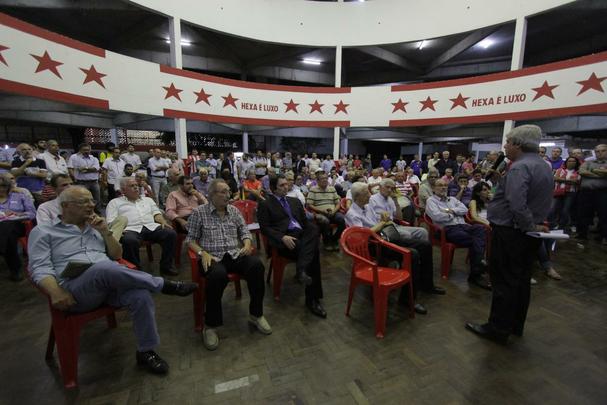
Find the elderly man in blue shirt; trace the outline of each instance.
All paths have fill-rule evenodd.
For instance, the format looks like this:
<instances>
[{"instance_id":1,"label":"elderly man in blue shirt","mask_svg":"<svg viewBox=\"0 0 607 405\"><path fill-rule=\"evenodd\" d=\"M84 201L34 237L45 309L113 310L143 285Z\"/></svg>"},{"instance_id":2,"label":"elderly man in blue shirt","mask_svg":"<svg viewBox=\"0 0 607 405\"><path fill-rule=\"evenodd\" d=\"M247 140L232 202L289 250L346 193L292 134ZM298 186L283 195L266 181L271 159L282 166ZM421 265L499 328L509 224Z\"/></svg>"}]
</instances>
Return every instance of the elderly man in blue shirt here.
<instances>
[{"instance_id":1,"label":"elderly man in blue shirt","mask_svg":"<svg viewBox=\"0 0 607 405\"><path fill-rule=\"evenodd\" d=\"M154 374L166 374L169 365L153 351L160 342L156 326L154 304L151 293L161 292L165 294L184 296L189 295L197 288L197 284L166 280L141 271L131 270L114 261L122 256L122 248L110 231L105 220L94 213L95 201L88 190L80 186L74 186L67 189L58 197L63 217L55 219L52 223L39 225L33 229L29 237L28 245L31 279L49 295L52 306L60 310L72 312L88 312L104 304L127 308L133 320L134 331L137 339L136 363Z\"/></svg>"},{"instance_id":2,"label":"elderly man in blue shirt","mask_svg":"<svg viewBox=\"0 0 607 405\"><path fill-rule=\"evenodd\" d=\"M470 274L467 281L482 288L490 290L490 285L483 275L486 271L486 266L483 261L485 251L486 239L486 232L484 226L479 224L466 224L465 217L468 212L468 208L460 201L456 198L447 196L448 184L443 180L438 179L433 187L434 195L427 199L425 212L432 220L437 225L444 228L447 241L462 246L469 247L470 259Z\"/></svg>"}]
</instances>

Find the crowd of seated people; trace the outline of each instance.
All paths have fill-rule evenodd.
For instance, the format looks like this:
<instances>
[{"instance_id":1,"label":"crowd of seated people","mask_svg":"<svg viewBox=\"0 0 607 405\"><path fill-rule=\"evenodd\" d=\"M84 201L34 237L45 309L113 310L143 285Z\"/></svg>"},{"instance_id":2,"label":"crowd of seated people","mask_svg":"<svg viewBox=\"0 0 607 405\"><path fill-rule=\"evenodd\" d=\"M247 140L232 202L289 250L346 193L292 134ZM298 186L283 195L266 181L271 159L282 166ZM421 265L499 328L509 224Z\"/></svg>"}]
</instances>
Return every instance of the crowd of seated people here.
<instances>
[{"instance_id":1,"label":"crowd of seated people","mask_svg":"<svg viewBox=\"0 0 607 405\"><path fill-rule=\"evenodd\" d=\"M296 279L306 286L306 307L315 315L325 319L319 255L320 241L327 252L338 251L339 236L346 226L364 226L380 234L387 226L395 229L398 244L413 250L413 290L445 294L433 281L432 249L427 229L399 223L402 218L411 224L424 214L445 230L448 241L470 248L470 283L487 289L492 286L486 276L485 248L487 227L486 210L492 195L492 177L506 166L493 151L477 164L470 156L458 155L454 161L447 151L419 159L417 155L408 164L403 156L392 160L386 155L374 169L371 156L351 155L335 159L328 155L321 159L317 154L265 153L261 150L237 160L232 152L214 154L193 149L185 160L155 147L146 162L130 144L124 151L110 143L98 159L85 143L67 160L59 154L57 141L51 140L34 145L20 144L15 158L0 162L0 254L5 258L11 279L19 281L22 267L15 240L25 235L24 223L16 218L38 222L30 238L30 268L33 280L51 295L57 308L85 311L100 303L92 297L82 297L89 283L98 283L99 272L106 269L125 286L119 293L113 288L106 302L128 307L134 314L135 332L138 338L137 362L153 372L165 373L169 366L153 351L158 341L150 293L159 292L176 295L189 295L197 286L168 279L180 274L174 264L177 232L184 233L188 247L200 257L200 270L206 278L206 310L203 343L210 351L219 348L218 327L223 324L221 298L231 272L239 273L247 283L250 297L249 320L262 334L273 332L263 313L264 267L251 245L251 235L240 212L230 203L238 199L256 200L261 231L268 237L271 246L296 262ZM599 219L600 242L607 244L607 145L597 145L594 159L583 160L583 155L574 151L564 161L556 150L546 162L555 170L554 206L549 220L551 225L568 231L577 226L579 240L586 238L596 212ZM141 268L139 250L145 242L161 244L160 277L134 275L110 260L121 257ZM64 251L61 257L51 257L44 251L56 238L74 243L76 233L95 240L93 252ZM72 259L92 261L85 280L62 278L62 270ZM548 250L543 243L539 261L549 277L561 279L549 259ZM417 302L416 311L423 314L428 310ZM148 307L142 314L140 305Z\"/></svg>"}]
</instances>

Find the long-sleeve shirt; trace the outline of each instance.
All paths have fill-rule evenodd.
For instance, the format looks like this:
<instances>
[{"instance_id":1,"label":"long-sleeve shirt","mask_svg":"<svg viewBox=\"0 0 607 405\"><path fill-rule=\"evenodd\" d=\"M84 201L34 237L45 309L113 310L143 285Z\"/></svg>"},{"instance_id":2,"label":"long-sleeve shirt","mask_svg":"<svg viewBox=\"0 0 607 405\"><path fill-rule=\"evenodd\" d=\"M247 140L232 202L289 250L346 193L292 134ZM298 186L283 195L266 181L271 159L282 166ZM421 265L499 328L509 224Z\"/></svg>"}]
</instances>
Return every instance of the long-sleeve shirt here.
<instances>
[{"instance_id":1,"label":"long-sleeve shirt","mask_svg":"<svg viewBox=\"0 0 607 405\"><path fill-rule=\"evenodd\" d=\"M106 254L106 248L104 240L100 233L88 225L81 231L77 225L64 224L59 218L51 223L40 224L32 229L28 239L29 268L34 282L37 284L49 275L55 277L60 285L65 281L60 276L68 263L72 261L94 263L110 259Z\"/></svg>"},{"instance_id":2,"label":"long-sleeve shirt","mask_svg":"<svg viewBox=\"0 0 607 405\"><path fill-rule=\"evenodd\" d=\"M536 224L541 224L545 221L552 206L553 192L553 176L551 168L535 153L525 153L511 165L507 172L499 180L495 194L488 207L488 220L494 224L513 227L526 232L534 230Z\"/></svg>"},{"instance_id":3,"label":"long-sleeve shirt","mask_svg":"<svg viewBox=\"0 0 607 405\"><path fill-rule=\"evenodd\" d=\"M61 208L59 204L58 198L53 199L44 203L39 206L36 212L36 221L38 225L45 223L50 223L60 216L61 212Z\"/></svg>"},{"instance_id":4,"label":"long-sleeve shirt","mask_svg":"<svg viewBox=\"0 0 607 405\"><path fill-rule=\"evenodd\" d=\"M463 224L465 223L465 216L469 209L460 201L453 197L439 198L436 194L427 199L426 203L425 212L432 220L437 225L442 227ZM445 212L446 208L451 210L454 212Z\"/></svg>"},{"instance_id":5,"label":"long-sleeve shirt","mask_svg":"<svg viewBox=\"0 0 607 405\"><path fill-rule=\"evenodd\" d=\"M165 214L171 221L179 217L182 218L187 217L199 206L198 199L193 195L186 195L180 190L177 191L174 191L169 194L166 200L165 207L166 207Z\"/></svg>"},{"instance_id":6,"label":"long-sleeve shirt","mask_svg":"<svg viewBox=\"0 0 607 405\"><path fill-rule=\"evenodd\" d=\"M34 219L36 215L36 211L33 204L32 200L27 196L23 193L17 192L10 192L7 199L4 203L0 203L0 210L5 212L8 210L12 211L16 213L24 213L23 219Z\"/></svg>"},{"instance_id":7,"label":"long-sleeve shirt","mask_svg":"<svg viewBox=\"0 0 607 405\"><path fill-rule=\"evenodd\" d=\"M355 226L369 228L375 226L378 222L376 218L375 214L372 209L369 208L368 204L363 207L362 208L355 203L353 203L346 213L345 217L345 221L347 226Z\"/></svg>"},{"instance_id":8,"label":"long-sleeve shirt","mask_svg":"<svg viewBox=\"0 0 607 405\"><path fill-rule=\"evenodd\" d=\"M382 212L386 212L390 215L390 219L394 219L396 211L396 206L392 198L389 197L387 198L378 193L371 196L369 202L367 206L370 211L374 214L375 218L375 223L379 222Z\"/></svg>"},{"instance_id":9,"label":"long-sleeve shirt","mask_svg":"<svg viewBox=\"0 0 607 405\"><path fill-rule=\"evenodd\" d=\"M210 202L207 204L200 206L192 212L188 220L187 229L188 233L185 242L188 243L194 241L205 251L211 255L221 259L227 253L234 259L238 257L240 248L240 241L244 242L247 239L252 240L251 235L243 218L239 210L231 205L227 205L225 216L220 216L213 204Z\"/></svg>"}]
</instances>

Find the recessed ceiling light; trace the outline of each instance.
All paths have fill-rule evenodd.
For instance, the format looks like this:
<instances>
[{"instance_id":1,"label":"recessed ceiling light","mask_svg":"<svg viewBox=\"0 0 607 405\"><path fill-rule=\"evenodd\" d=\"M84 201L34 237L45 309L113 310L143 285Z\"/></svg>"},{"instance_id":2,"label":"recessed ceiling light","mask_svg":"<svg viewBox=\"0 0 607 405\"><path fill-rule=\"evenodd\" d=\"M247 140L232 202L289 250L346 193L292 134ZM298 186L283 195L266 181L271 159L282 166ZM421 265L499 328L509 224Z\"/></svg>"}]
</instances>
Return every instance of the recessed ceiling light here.
<instances>
[{"instance_id":1,"label":"recessed ceiling light","mask_svg":"<svg viewBox=\"0 0 607 405\"><path fill-rule=\"evenodd\" d=\"M181 43L182 46L190 46L191 44L191 42L187 40L181 39L180 43ZM171 42L169 38L166 38L165 41L166 43L170 44Z\"/></svg>"},{"instance_id":2,"label":"recessed ceiling light","mask_svg":"<svg viewBox=\"0 0 607 405\"><path fill-rule=\"evenodd\" d=\"M322 63L322 61L316 59L304 58L302 61L303 63L308 64L317 65L321 65Z\"/></svg>"},{"instance_id":3,"label":"recessed ceiling light","mask_svg":"<svg viewBox=\"0 0 607 405\"><path fill-rule=\"evenodd\" d=\"M486 49L493 45L496 42L488 38L486 38L478 43L478 45L484 49Z\"/></svg>"},{"instance_id":4,"label":"recessed ceiling light","mask_svg":"<svg viewBox=\"0 0 607 405\"><path fill-rule=\"evenodd\" d=\"M427 44L428 43L424 40L420 41L420 42L418 46L418 50L422 50Z\"/></svg>"}]
</instances>

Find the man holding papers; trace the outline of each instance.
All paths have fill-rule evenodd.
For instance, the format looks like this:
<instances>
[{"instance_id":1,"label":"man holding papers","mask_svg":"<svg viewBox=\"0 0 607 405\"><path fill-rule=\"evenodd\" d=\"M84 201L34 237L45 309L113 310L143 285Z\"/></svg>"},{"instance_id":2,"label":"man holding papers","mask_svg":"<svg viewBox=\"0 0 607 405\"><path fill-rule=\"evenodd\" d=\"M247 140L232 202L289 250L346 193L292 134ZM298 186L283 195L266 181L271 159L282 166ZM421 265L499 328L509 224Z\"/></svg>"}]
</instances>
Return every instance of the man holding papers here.
<instances>
[{"instance_id":1,"label":"man holding papers","mask_svg":"<svg viewBox=\"0 0 607 405\"><path fill-rule=\"evenodd\" d=\"M492 228L492 247L490 261L490 274L493 287L492 305L488 322L484 324L467 323L466 328L478 335L501 344L506 344L510 334L522 336L530 298L531 267L542 239L531 237L527 232L548 232L548 228L543 224L547 217L551 206L553 183L552 171L538 155L538 149L541 136L541 129L533 125L524 125L514 129L507 134L504 148L511 165L499 180L495 195L488 207L488 218Z\"/></svg>"}]
</instances>

